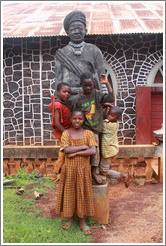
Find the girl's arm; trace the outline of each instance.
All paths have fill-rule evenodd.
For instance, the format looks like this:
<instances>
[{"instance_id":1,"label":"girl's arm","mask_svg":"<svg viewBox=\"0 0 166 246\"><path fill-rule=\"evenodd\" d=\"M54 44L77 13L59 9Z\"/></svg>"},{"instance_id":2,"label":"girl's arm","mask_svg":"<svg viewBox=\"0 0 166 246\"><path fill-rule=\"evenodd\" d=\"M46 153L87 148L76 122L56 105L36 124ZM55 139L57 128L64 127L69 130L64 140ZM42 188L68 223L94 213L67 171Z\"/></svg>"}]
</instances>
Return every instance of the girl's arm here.
<instances>
[{"instance_id":1,"label":"girl's arm","mask_svg":"<svg viewBox=\"0 0 166 246\"><path fill-rule=\"evenodd\" d=\"M75 153L81 151L87 150L90 148L86 145L82 145L78 146L69 146L64 148L64 153L69 154Z\"/></svg>"},{"instance_id":2,"label":"girl's arm","mask_svg":"<svg viewBox=\"0 0 166 246\"><path fill-rule=\"evenodd\" d=\"M69 158L77 156L88 156L96 154L96 146L91 146L86 150L79 151L75 153L73 153L68 155Z\"/></svg>"},{"instance_id":3,"label":"girl's arm","mask_svg":"<svg viewBox=\"0 0 166 246\"><path fill-rule=\"evenodd\" d=\"M60 122L60 116L59 109L56 109L55 112L55 124L58 129L59 129L62 133L65 129Z\"/></svg>"}]
</instances>

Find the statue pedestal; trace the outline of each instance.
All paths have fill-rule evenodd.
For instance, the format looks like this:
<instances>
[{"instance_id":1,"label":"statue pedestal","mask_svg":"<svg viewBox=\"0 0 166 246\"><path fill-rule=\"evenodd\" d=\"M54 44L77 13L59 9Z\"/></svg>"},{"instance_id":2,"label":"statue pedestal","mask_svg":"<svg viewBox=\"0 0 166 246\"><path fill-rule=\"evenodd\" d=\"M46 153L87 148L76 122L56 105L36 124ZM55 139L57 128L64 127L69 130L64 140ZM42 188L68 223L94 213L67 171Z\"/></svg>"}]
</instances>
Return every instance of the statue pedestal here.
<instances>
[{"instance_id":1,"label":"statue pedestal","mask_svg":"<svg viewBox=\"0 0 166 246\"><path fill-rule=\"evenodd\" d=\"M109 186L108 179L105 184L99 185L93 185L93 192L94 202L95 214L94 218L95 222L99 223L100 224L108 224L109 218L109 210L110 212L109 203Z\"/></svg>"}]
</instances>

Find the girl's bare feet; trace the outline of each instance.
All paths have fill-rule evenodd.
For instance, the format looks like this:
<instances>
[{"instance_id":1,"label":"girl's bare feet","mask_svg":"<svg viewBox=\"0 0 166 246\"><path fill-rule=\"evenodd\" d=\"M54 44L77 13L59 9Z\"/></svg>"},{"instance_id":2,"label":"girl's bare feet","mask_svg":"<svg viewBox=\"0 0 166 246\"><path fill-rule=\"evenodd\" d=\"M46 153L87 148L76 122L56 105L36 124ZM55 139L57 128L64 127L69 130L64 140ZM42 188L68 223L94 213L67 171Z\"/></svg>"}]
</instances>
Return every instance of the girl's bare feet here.
<instances>
[{"instance_id":1,"label":"girl's bare feet","mask_svg":"<svg viewBox=\"0 0 166 246\"><path fill-rule=\"evenodd\" d=\"M72 226L74 222L74 218L72 217L73 218L69 218L62 226L63 229L67 230Z\"/></svg>"}]
</instances>

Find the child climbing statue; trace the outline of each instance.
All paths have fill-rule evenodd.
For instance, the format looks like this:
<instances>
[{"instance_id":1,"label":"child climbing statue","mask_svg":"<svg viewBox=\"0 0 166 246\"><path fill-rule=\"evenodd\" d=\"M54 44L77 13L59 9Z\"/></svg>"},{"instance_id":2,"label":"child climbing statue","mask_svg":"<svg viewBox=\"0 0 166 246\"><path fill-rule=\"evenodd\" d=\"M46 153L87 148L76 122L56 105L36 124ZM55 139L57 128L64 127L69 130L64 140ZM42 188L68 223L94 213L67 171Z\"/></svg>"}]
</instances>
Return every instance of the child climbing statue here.
<instances>
[{"instance_id":1,"label":"child climbing statue","mask_svg":"<svg viewBox=\"0 0 166 246\"><path fill-rule=\"evenodd\" d=\"M117 132L119 127L119 122L122 112L120 108L116 106L114 106L109 103L106 103L102 105L104 106L108 106L108 110L107 115L105 120L104 118L104 125L102 135L102 154L101 161L99 166L100 174L104 175L110 178L112 184L117 180L122 180L127 188L129 185L130 177L129 173L123 173L117 172L111 169L110 168L111 163L111 159L117 155L119 151L118 142Z\"/></svg>"}]
</instances>

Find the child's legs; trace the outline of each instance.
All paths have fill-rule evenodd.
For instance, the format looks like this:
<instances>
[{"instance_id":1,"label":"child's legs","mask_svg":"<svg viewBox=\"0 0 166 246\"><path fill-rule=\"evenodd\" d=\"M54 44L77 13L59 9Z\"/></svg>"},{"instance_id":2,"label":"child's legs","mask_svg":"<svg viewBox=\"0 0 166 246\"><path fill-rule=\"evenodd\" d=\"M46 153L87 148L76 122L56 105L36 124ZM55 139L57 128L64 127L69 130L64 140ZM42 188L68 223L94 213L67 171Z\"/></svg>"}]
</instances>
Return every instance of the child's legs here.
<instances>
[{"instance_id":1,"label":"child's legs","mask_svg":"<svg viewBox=\"0 0 166 246\"><path fill-rule=\"evenodd\" d=\"M95 137L97 144L96 150L96 154L91 156L90 157L90 162L92 169L92 176L95 181L100 184L102 183L102 181L101 177L98 176L99 172L98 168L99 170L100 156L99 141L99 137L96 133L95 136Z\"/></svg>"},{"instance_id":2,"label":"child's legs","mask_svg":"<svg viewBox=\"0 0 166 246\"><path fill-rule=\"evenodd\" d=\"M120 178L121 178L122 174L122 173L115 171L110 169L109 171L109 175L108 175L110 179L112 184L114 184L117 179Z\"/></svg>"},{"instance_id":3,"label":"child's legs","mask_svg":"<svg viewBox=\"0 0 166 246\"><path fill-rule=\"evenodd\" d=\"M104 175L109 177L111 181L111 183L113 183L117 180L116 179L121 177L122 175L122 173L115 171L110 169L111 162L111 158L106 158L102 157L101 160L99 168L100 169L100 173Z\"/></svg>"},{"instance_id":4,"label":"child's legs","mask_svg":"<svg viewBox=\"0 0 166 246\"><path fill-rule=\"evenodd\" d=\"M96 154L95 155L91 155L90 158L90 162L91 166L96 167L98 167L99 166L100 158L99 141L99 137L96 133L95 135L95 139L97 143L96 152Z\"/></svg>"},{"instance_id":5,"label":"child's legs","mask_svg":"<svg viewBox=\"0 0 166 246\"><path fill-rule=\"evenodd\" d=\"M111 163L111 159L110 158L106 158L102 157L101 160L99 167L100 173L106 176L110 175L109 174L109 171Z\"/></svg>"}]
</instances>

